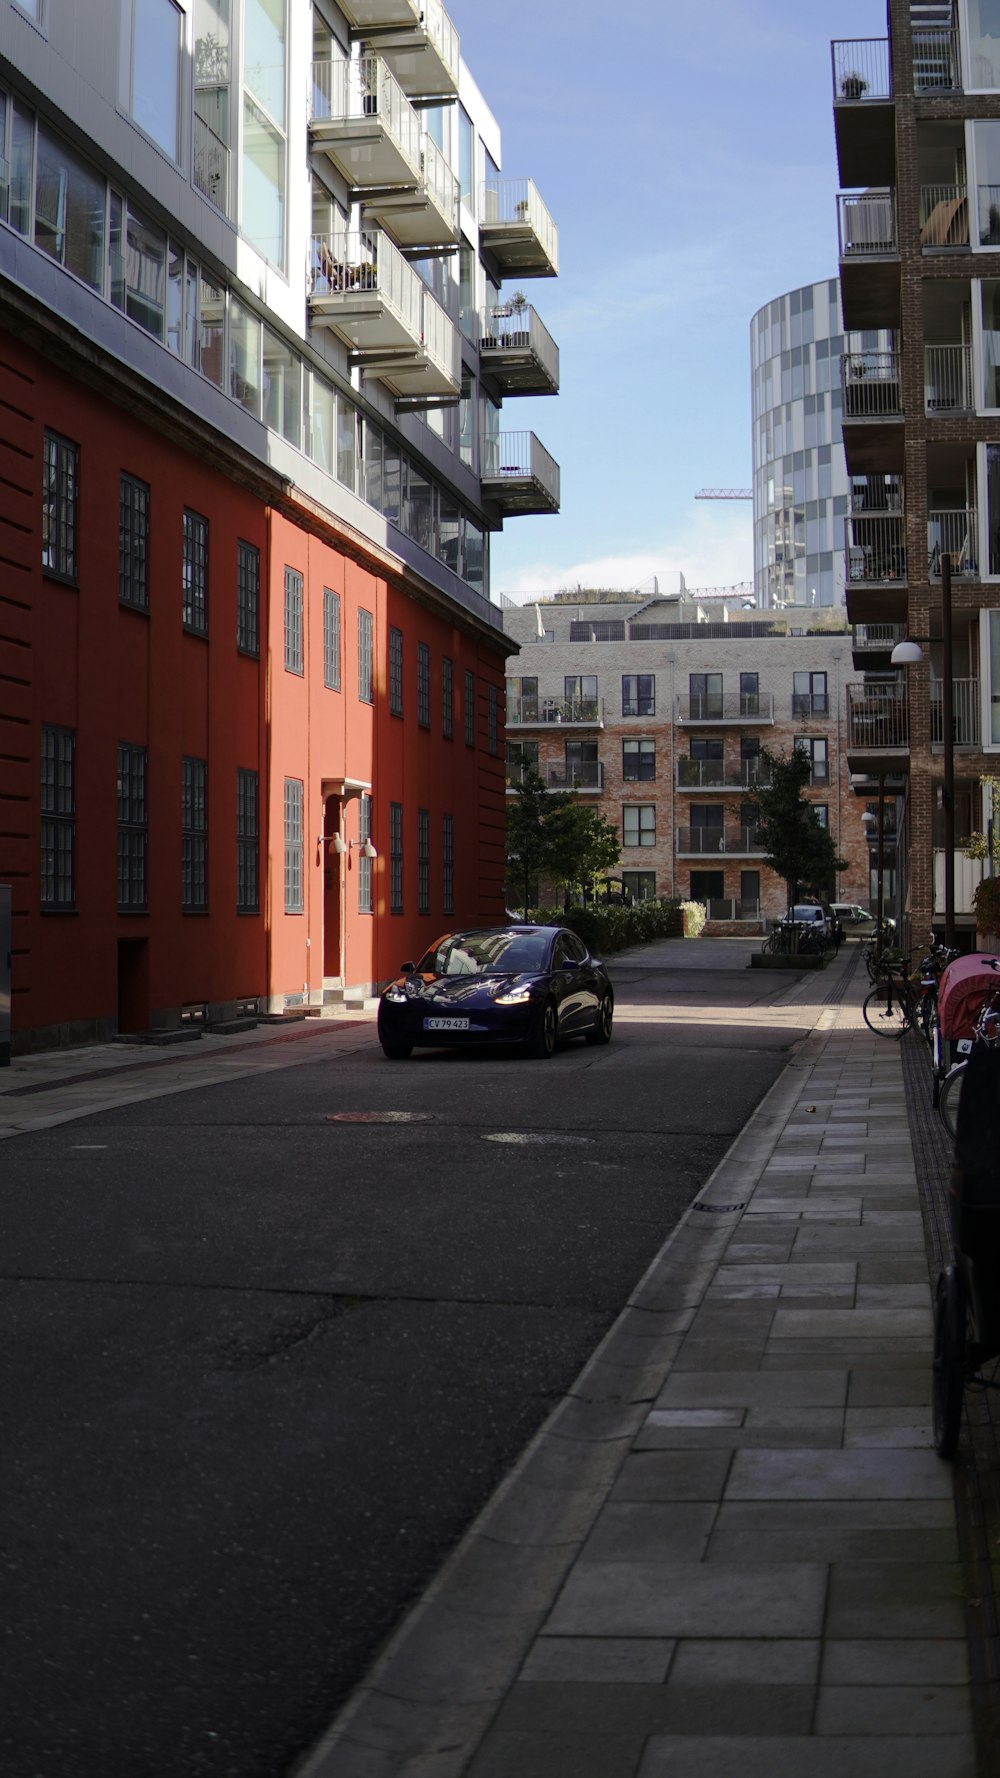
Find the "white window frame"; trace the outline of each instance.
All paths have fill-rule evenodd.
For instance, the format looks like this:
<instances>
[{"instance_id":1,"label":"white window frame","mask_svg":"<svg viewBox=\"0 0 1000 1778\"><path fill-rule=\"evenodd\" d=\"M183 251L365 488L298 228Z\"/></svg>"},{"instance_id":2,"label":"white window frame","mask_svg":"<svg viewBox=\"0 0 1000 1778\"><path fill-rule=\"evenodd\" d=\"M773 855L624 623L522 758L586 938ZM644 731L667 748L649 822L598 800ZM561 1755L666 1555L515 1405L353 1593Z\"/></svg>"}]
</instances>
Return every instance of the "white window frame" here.
<instances>
[{"instance_id":1,"label":"white window frame","mask_svg":"<svg viewBox=\"0 0 1000 1778\"><path fill-rule=\"evenodd\" d=\"M1000 613L993 613L989 610L983 610L979 613L980 633L979 641L981 714L981 751L993 754L1000 753L1000 740L991 741L993 698L1000 700ZM998 627L996 661L993 656L990 639L990 615L997 615Z\"/></svg>"}]
</instances>

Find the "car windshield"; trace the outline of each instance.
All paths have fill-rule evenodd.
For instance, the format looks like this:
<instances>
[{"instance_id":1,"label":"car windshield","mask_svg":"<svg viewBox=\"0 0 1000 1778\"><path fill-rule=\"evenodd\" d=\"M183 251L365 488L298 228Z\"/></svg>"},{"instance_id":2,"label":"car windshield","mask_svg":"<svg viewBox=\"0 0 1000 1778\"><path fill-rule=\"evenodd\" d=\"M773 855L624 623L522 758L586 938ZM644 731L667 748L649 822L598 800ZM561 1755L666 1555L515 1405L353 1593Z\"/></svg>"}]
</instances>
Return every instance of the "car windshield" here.
<instances>
[{"instance_id":1,"label":"car windshield","mask_svg":"<svg viewBox=\"0 0 1000 1778\"><path fill-rule=\"evenodd\" d=\"M418 965L418 973L449 976L503 972L524 973L538 971L546 966L551 934L540 930L508 930L462 933L449 936L424 956Z\"/></svg>"}]
</instances>

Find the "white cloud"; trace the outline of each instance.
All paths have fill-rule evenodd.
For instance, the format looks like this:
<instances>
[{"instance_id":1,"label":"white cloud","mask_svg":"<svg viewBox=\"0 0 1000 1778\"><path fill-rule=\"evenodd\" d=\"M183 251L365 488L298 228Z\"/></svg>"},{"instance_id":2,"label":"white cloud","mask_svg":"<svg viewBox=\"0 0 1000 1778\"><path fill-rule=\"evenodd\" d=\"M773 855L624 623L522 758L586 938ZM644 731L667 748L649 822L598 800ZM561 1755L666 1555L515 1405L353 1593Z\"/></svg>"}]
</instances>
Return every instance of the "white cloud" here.
<instances>
[{"instance_id":1,"label":"white cloud","mask_svg":"<svg viewBox=\"0 0 1000 1778\"><path fill-rule=\"evenodd\" d=\"M689 587L723 586L753 579L752 515L751 502L729 503L704 502L690 506L671 534L643 550L616 552L585 560L540 559L495 582L494 593L502 592L520 604L528 602L533 595L551 593L565 588L601 586L633 590L657 575L662 579L671 571L681 571Z\"/></svg>"}]
</instances>

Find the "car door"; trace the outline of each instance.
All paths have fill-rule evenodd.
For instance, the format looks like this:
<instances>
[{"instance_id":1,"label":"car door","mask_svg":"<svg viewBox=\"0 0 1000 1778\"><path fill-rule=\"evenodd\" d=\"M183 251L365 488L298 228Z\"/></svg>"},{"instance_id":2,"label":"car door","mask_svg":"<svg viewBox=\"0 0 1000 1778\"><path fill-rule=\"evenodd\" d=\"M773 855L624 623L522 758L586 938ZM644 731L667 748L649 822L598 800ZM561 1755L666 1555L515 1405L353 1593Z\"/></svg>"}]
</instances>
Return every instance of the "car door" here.
<instances>
[{"instance_id":1,"label":"car door","mask_svg":"<svg viewBox=\"0 0 1000 1778\"><path fill-rule=\"evenodd\" d=\"M558 1008L560 1034L570 1034L581 1027L580 988L578 979L580 974L579 963L570 945L573 935L568 932L561 932L554 942L552 962L552 985Z\"/></svg>"},{"instance_id":2,"label":"car door","mask_svg":"<svg viewBox=\"0 0 1000 1778\"><path fill-rule=\"evenodd\" d=\"M580 1031L590 1029L595 1022L598 999L596 973L593 968L586 947L577 935L567 931L562 936L565 949L565 970L572 983L572 998L574 1022L573 1029Z\"/></svg>"}]
</instances>

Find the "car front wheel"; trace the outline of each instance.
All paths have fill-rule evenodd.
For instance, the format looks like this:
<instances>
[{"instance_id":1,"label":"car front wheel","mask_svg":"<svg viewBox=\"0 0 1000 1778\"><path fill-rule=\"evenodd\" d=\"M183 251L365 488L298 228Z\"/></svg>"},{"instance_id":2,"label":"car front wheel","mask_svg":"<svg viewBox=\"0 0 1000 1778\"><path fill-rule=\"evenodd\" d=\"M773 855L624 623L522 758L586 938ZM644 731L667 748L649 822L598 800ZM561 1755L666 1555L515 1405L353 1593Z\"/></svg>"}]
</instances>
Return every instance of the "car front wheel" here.
<instances>
[{"instance_id":1,"label":"car front wheel","mask_svg":"<svg viewBox=\"0 0 1000 1778\"><path fill-rule=\"evenodd\" d=\"M605 994L598 1007L594 1027L585 1034L586 1042L592 1045L603 1045L609 1043L612 1035L613 1013L613 1004L609 994Z\"/></svg>"},{"instance_id":2,"label":"car front wheel","mask_svg":"<svg viewBox=\"0 0 1000 1778\"><path fill-rule=\"evenodd\" d=\"M555 1005L552 1001L547 1001L539 1012L533 1033L528 1044L528 1053L533 1057L539 1059L547 1059L552 1056L556 1048L558 1033L558 1023Z\"/></svg>"}]
</instances>

